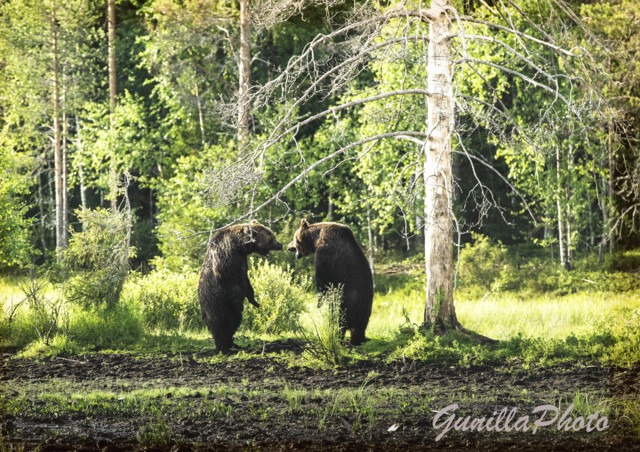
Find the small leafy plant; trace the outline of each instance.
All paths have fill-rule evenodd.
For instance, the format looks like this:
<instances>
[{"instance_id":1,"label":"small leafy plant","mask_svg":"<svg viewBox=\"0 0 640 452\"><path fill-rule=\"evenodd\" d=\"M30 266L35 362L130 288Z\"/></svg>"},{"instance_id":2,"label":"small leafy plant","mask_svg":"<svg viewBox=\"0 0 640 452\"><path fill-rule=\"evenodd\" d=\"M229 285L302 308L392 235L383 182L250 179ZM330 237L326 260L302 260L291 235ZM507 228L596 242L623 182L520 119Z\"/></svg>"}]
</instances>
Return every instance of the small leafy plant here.
<instances>
[{"instance_id":1,"label":"small leafy plant","mask_svg":"<svg viewBox=\"0 0 640 452\"><path fill-rule=\"evenodd\" d=\"M319 321L314 322L314 331L316 341L310 341L307 337L308 347L307 352L317 359L323 362L335 365L341 364L344 360L346 356L346 351L343 344L344 332L343 328L344 324L344 315L341 308L343 287L341 285L337 287L333 287L321 294L318 303L320 311Z\"/></svg>"},{"instance_id":2,"label":"small leafy plant","mask_svg":"<svg viewBox=\"0 0 640 452\"><path fill-rule=\"evenodd\" d=\"M305 310L306 303L312 296L309 292L311 285L311 279L305 276L294 276L292 268L273 265L264 259L254 264L249 271L249 278L254 288L256 300L260 304L259 308L245 306L241 328L255 333L276 334L287 332L296 332L301 330L300 316Z\"/></svg>"}]
</instances>

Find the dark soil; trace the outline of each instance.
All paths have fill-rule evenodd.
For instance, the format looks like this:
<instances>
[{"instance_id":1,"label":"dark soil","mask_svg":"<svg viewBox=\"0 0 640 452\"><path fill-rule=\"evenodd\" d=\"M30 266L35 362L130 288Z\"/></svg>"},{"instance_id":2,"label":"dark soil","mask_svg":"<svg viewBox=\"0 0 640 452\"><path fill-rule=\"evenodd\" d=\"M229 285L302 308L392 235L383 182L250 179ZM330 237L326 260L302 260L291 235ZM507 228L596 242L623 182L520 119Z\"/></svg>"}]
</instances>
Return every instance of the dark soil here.
<instances>
[{"instance_id":1,"label":"dark soil","mask_svg":"<svg viewBox=\"0 0 640 452\"><path fill-rule=\"evenodd\" d=\"M549 368L525 368L517 362L497 368L477 366L455 367L415 362L389 364L365 362L355 366L329 370L289 367L283 358L269 357L257 351L255 358L212 360L209 354L149 356L126 354L93 354L25 360L5 353L0 361L0 446L4 449L75 450L310 450L314 451L425 450L640 450L637 425L611 408L608 414L609 427L603 431L559 432L555 425L542 428L534 435L530 432L451 431L439 441L433 423L435 412L455 402L460 406L458 414L473 418L488 417L506 407L517 408L518 417L531 414L534 407L547 404L561 405L561 414L579 392L587 395L592 405L583 416L599 409L603 400L611 405L637 399L640 391L640 366L628 369L594 366L566 365ZM41 397L43 391L69 387L76 393L102 390L129 394L136 390L166 388L160 397L129 408L122 406L124 397L81 408L79 402L60 400L51 403ZM269 343L264 352L296 348L296 343ZM283 393L290 388L304 393L297 407ZM201 388L185 395L173 394L170 388ZM216 415L213 405L230 410L226 414ZM338 395L351 388L354 400ZM202 388L213 388L207 394ZM578 417L575 408L571 416Z\"/></svg>"}]
</instances>

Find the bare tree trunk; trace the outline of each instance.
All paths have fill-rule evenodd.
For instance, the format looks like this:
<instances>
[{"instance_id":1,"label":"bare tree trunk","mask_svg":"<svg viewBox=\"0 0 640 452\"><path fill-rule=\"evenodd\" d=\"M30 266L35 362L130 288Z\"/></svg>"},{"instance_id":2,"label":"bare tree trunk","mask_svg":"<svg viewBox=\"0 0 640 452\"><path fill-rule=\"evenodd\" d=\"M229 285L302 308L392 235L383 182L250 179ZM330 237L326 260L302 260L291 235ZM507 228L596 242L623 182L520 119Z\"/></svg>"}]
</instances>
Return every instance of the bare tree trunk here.
<instances>
[{"instance_id":1,"label":"bare tree trunk","mask_svg":"<svg viewBox=\"0 0 640 452\"><path fill-rule=\"evenodd\" d=\"M247 144L249 135L249 121L251 110L249 97L251 53L250 46L250 25L249 0L240 0L240 52L238 64L239 64L239 93L238 130L237 135L239 151L243 152Z\"/></svg>"},{"instance_id":2,"label":"bare tree trunk","mask_svg":"<svg viewBox=\"0 0 640 452\"><path fill-rule=\"evenodd\" d=\"M606 195L607 201L608 218L613 218L614 212L613 191L614 193L615 164L613 150L612 138L614 135L613 121L611 119L609 123L608 148L608 155L609 177ZM615 238L614 231L609 231L609 225L607 220L604 226L605 231L608 231L607 233L609 244L609 253L612 254L615 248Z\"/></svg>"},{"instance_id":3,"label":"bare tree trunk","mask_svg":"<svg viewBox=\"0 0 640 452\"><path fill-rule=\"evenodd\" d=\"M429 135L426 144L426 156L424 164L425 214L425 254L427 281L424 321L427 324L438 324L444 327L458 327L453 300L453 263L452 248L453 230L451 214L452 186L452 154L451 143L454 117L453 112L452 71L450 38L451 32L451 23L445 9L450 6L450 0L432 0L431 7L427 70L429 91L427 129Z\"/></svg>"},{"instance_id":4,"label":"bare tree trunk","mask_svg":"<svg viewBox=\"0 0 640 452\"><path fill-rule=\"evenodd\" d=\"M558 239L560 264L565 269L567 262L566 257L565 241L564 218L564 210L562 204L562 189L561 158L559 146L556 146L556 185L557 183L556 192L557 218L558 226Z\"/></svg>"},{"instance_id":5,"label":"bare tree trunk","mask_svg":"<svg viewBox=\"0 0 640 452\"><path fill-rule=\"evenodd\" d=\"M64 192L63 176L64 172L63 167L63 161L61 141L60 106L60 90L59 71L58 48L58 38L56 12L56 6L53 2L51 13L52 39L52 57L53 69L52 92L53 100L54 166L55 192L56 230L56 245L57 261L59 262L61 258L61 251L65 248L64 231L65 227L63 202Z\"/></svg>"},{"instance_id":6,"label":"bare tree trunk","mask_svg":"<svg viewBox=\"0 0 640 452\"><path fill-rule=\"evenodd\" d=\"M64 248L66 249L68 242L68 228L69 224L68 220L69 216L68 211L68 181L67 164L68 124L66 110L66 92L63 85L62 103L63 107L62 116L62 175L62 192L63 230L63 238ZM63 81L64 79L64 70L63 72Z\"/></svg>"},{"instance_id":7,"label":"bare tree trunk","mask_svg":"<svg viewBox=\"0 0 640 452\"><path fill-rule=\"evenodd\" d=\"M206 145L205 131L204 127L203 114L201 104L201 102L197 80L194 75L194 82L196 101L198 111L199 119L199 123L201 135L201 142L203 149Z\"/></svg>"},{"instance_id":8,"label":"bare tree trunk","mask_svg":"<svg viewBox=\"0 0 640 452\"><path fill-rule=\"evenodd\" d=\"M589 240L589 248L590 246L589 255L592 251L592 249L595 245L595 232L593 224L593 211L592 202L588 189L586 192L588 208L588 218Z\"/></svg>"},{"instance_id":9,"label":"bare tree trunk","mask_svg":"<svg viewBox=\"0 0 640 452\"><path fill-rule=\"evenodd\" d=\"M571 181L571 176L573 169L573 150L571 145L569 145L568 149L566 170L566 174L564 182L565 188L566 217L566 238L567 236L566 245L566 269L570 271L573 267L573 249L572 236L571 223L573 219L572 216L571 205L570 201L571 193L570 194L572 179Z\"/></svg>"},{"instance_id":10,"label":"bare tree trunk","mask_svg":"<svg viewBox=\"0 0 640 452\"><path fill-rule=\"evenodd\" d=\"M572 248L573 246L571 234L572 234L571 229L571 211L569 203L567 201L566 210L567 210L566 215L566 238L567 236L566 245L566 269L570 271L573 267L573 252Z\"/></svg>"},{"instance_id":11,"label":"bare tree trunk","mask_svg":"<svg viewBox=\"0 0 640 452\"><path fill-rule=\"evenodd\" d=\"M40 216L40 240L44 251L48 250L48 245L45 231L46 229L46 221L44 203L44 197L42 187L42 178L45 173L41 170L39 170L37 176L38 187L37 192L37 202L39 210Z\"/></svg>"},{"instance_id":12,"label":"bare tree trunk","mask_svg":"<svg viewBox=\"0 0 640 452\"><path fill-rule=\"evenodd\" d=\"M371 217L370 206L367 202L367 220L368 242L368 256L369 264L371 271L373 277L374 274L374 270L373 247L373 237L371 225ZM375 288L375 277L374 280L373 278Z\"/></svg>"},{"instance_id":13,"label":"bare tree trunk","mask_svg":"<svg viewBox=\"0 0 640 452\"><path fill-rule=\"evenodd\" d=\"M78 170L80 187L80 191L81 205L83 210L87 209L86 191L86 187L84 177L83 164L82 159L84 151L84 143L82 137L82 130L80 122L77 113L75 116L75 121L77 130L78 142L78 149L79 159ZM85 232L86 230L86 224L84 220L82 223L82 231Z\"/></svg>"},{"instance_id":14,"label":"bare tree trunk","mask_svg":"<svg viewBox=\"0 0 640 452\"><path fill-rule=\"evenodd\" d=\"M422 243L424 239L422 235L423 223L424 205L424 201L422 196L418 195L416 197L416 202L418 206L415 213L415 223L416 227L415 244L416 248L419 248ZM414 174L414 178L416 181L416 185L421 172L421 162L417 160Z\"/></svg>"},{"instance_id":15,"label":"bare tree trunk","mask_svg":"<svg viewBox=\"0 0 640 452\"><path fill-rule=\"evenodd\" d=\"M115 211L117 207L117 185L115 137L115 115L116 105L117 83L116 60L116 37L115 30L116 26L115 7L115 0L107 0L108 12L108 71L109 93L110 119L110 132L111 160L110 164L111 206L112 211Z\"/></svg>"}]
</instances>

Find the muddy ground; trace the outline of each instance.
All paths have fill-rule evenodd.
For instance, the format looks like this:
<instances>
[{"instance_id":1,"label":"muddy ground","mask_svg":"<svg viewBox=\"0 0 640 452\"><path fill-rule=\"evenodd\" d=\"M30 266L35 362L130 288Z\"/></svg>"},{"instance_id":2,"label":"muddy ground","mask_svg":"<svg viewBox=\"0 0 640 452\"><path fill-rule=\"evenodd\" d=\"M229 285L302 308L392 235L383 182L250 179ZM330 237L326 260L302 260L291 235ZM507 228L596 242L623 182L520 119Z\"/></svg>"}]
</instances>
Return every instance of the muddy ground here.
<instances>
[{"instance_id":1,"label":"muddy ground","mask_svg":"<svg viewBox=\"0 0 640 452\"><path fill-rule=\"evenodd\" d=\"M549 368L529 367L515 361L496 368L479 366L455 367L414 362L366 362L344 368L321 370L288 366L286 359L256 353L248 359L211 359L210 352L156 356L102 353L26 360L5 352L0 359L0 450L216 450L331 450L348 451L383 450L640 450L637 422L617 408L622 401L637 400L640 393L640 365L630 369L570 364ZM607 409L608 427L602 431L559 432L555 424L532 431L449 431L440 441L435 439L443 431L432 424L438 411L455 402L460 406L456 414L472 418L490 417L505 407L518 410L514 420L529 414L532 423L540 415L531 413L535 407L547 404L560 405L561 414L572 402L580 406L570 411L573 418Z\"/></svg>"}]
</instances>

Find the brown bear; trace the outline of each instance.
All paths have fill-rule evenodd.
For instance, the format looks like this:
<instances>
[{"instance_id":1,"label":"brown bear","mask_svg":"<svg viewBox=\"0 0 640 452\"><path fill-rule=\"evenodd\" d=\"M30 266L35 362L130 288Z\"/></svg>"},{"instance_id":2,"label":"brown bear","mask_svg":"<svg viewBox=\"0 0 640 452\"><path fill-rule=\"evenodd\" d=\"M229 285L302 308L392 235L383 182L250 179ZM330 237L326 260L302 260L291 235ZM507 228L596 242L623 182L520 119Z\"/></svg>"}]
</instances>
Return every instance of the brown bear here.
<instances>
[{"instance_id":1,"label":"brown bear","mask_svg":"<svg viewBox=\"0 0 640 452\"><path fill-rule=\"evenodd\" d=\"M233 335L241 324L245 297L253 306L260 307L255 298L254 291L248 277L248 269L247 256L252 253L268 256L270 251L281 250L283 245L278 242L272 231L254 220L251 224L234 225L221 230L213 235L209 243L199 281L198 292L203 320L213 337L216 345L216 352L228 353L233 344Z\"/></svg>"},{"instance_id":2,"label":"brown bear","mask_svg":"<svg viewBox=\"0 0 640 452\"><path fill-rule=\"evenodd\" d=\"M314 254L316 288L318 293L323 293L332 286L342 285L343 291L341 307L344 315L343 334L345 327L351 331L351 344L358 345L366 341L365 332L372 311L373 287L373 280L371 271L364 253L358 244L350 228L341 224L329 222L310 224L303 218L300 228L295 232L293 241L288 245L288 250L296 253L298 259L310 254Z\"/></svg>"}]
</instances>

